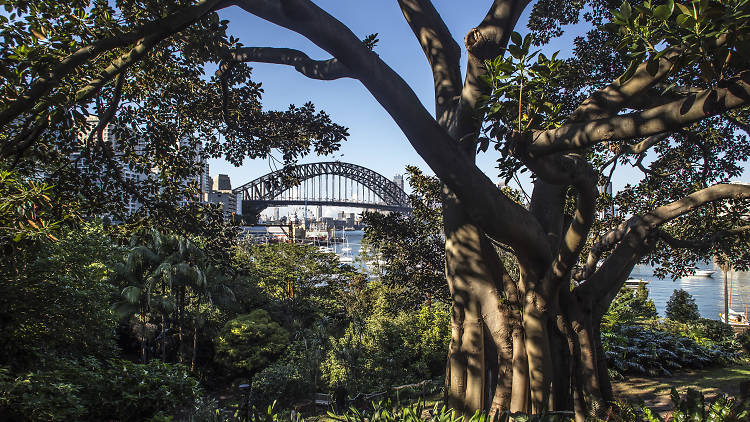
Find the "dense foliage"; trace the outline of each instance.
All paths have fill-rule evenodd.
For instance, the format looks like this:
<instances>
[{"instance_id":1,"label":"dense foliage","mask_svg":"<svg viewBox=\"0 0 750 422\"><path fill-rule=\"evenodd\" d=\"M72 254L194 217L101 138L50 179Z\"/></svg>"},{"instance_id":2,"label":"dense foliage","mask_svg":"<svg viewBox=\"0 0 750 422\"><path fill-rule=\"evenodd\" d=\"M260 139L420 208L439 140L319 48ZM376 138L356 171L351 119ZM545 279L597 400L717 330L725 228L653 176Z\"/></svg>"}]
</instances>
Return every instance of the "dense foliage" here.
<instances>
[{"instance_id":1,"label":"dense foliage","mask_svg":"<svg viewBox=\"0 0 750 422\"><path fill-rule=\"evenodd\" d=\"M159 415L181 417L190 416L201 403L202 392L196 379L182 366L153 361L146 364L135 364L127 360L115 359L101 362L93 357L77 360L58 360L53 367L28 371L11 376L0 372L0 417L8 421L28 421L124 420L145 421Z\"/></svg>"},{"instance_id":2,"label":"dense foliage","mask_svg":"<svg viewBox=\"0 0 750 422\"><path fill-rule=\"evenodd\" d=\"M260 369L265 367L283 351L289 339L289 334L277 323L272 320L266 311L259 309L247 314L240 315L226 323L215 340L217 362L225 366L237 375L252 375Z\"/></svg>"},{"instance_id":3,"label":"dense foliage","mask_svg":"<svg viewBox=\"0 0 750 422\"><path fill-rule=\"evenodd\" d=\"M463 76L459 47L430 1L398 2L429 59L435 78L435 113L429 113L401 78L372 51L376 37L361 38L307 0L269 2L202 0L29 2L5 1L1 17L0 142L1 177L0 266L9 277L1 322L6 343L0 362L9 385L17 380L43 395L50 384L22 379L27 371L56 371L66 359L95 359L95 373L104 373L115 358L141 359L131 373L161 360L166 372L180 376L185 371L166 362L188 363L193 374L213 374L233 350L241 352L242 376L267 371L258 384L270 392L276 380L360 389L436 373L435 356L444 351L446 309L438 300L448 301L443 279L447 279L452 302L448 397L459 412L519 410L575 409L578 418L605 410L612 398L601 350L600 321L631 269L640 260L658 264L657 274L685 275L696 260L712 255L736 268L748 267L748 186L727 183L742 173L741 162L748 158L748 30L749 0L625 2L615 9L609 2L541 0L534 3L527 36L512 32L530 1L498 0L465 39L469 59ZM305 248L256 249L216 239L232 230L217 230L203 207L175 205L195 198L200 158L221 156L235 164L280 152L286 165L314 151L322 155L336 150L348 132L310 104L281 111L263 110L260 84L250 79L252 61L292 64L301 74L320 79L356 78L371 91L440 180L441 222L436 181L411 174L431 187L417 202L416 221L401 215L372 224L393 227L398 235L377 247L386 263L381 285L371 286L363 275ZM714 350L678 340L662 364L653 349L674 339L664 332L624 326L653 314L644 297L619 298L645 306L612 316L611 352L661 374L673 366L702 365ZM320 62L291 49L244 48L216 12L232 5L303 35L335 57ZM492 142L502 179L509 181L530 170L535 183L526 208L476 168L475 152L488 150ZM540 54L532 48L551 39L582 15L592 30L575 40L569 60ZM227 341L233 334L258 339L251 320L277 334L268 355ZM616 195L597 195L599 186L608 186L618 165L631 166L644 174ZM121 224L66 245L101 212ZM69 418L83 417L75 386L62 385ZM695 313L675 300L673 320L692 321ZM153 406L143 406L144 415L126 407L125 418L161 417ZM122 208L133 199L144 204L137 216L127 218ZM724 342L721 328L703 324L710 341ZM304 359L311 371L291 371L289 362ZM24 405L9 392L2 410ZM131 400L128 390L109 385L116 396ZM198 400L183 389L185 403ZM182 413L166 402L166 413ZM286 349L275 367L271 358ZM414 373L398 373L408 363Z\"/></svg>"},{"instance_id":4,"label":"dense foliage","mask_svg":"<svg viewBox=\"0 0 750 422\"><path fill-rule=\"evenodd\" d=\"M605 329L608 329L619 326L632 324L638 321L657 318L657 314L655 304L648 296L648 290L644 284L640 284L636 290L632 289L626 286L622 288L618 294L614 299L607 312L604 316L602 324Z\"/></svg>"},{"instance_id":5,"label":"dense foliage","mask_svg":"<svg viewBox=\"0 0 750 422\"><path fill-rule=\"evenodd\" d=\"M651 376L671 376L674 371L686 368L702 368L714 365L722 365L732 361L737 357L734 353L724 351L716 347L700 345L691 339L660 330L647 329L637 326L621 326L613 328L610 332L602 333L603 345L610 367L622 374L643 374Z\"/></svg>"},{"instance_id":6,"label":"dense foliage","mask_svg":"<svg viewBox=\"0 0 750 422\"><path fill-rule=\"evenodd\" d=\"M388 386L400 385L432 378L442 373L450 335L449 326L449 309L441 303L434 303L430 306L424 305L416 312L400 311L394 315L383 309L384 304L376 303L372 310L371 315L363 321L354 321L349 324L340 338L333 339L326 358L322 365L323 377L332 390L340 385L352 392L373 392Z\"/></svg>"},{"instance_id":7,"label":"dense foliage","mask_svg":"<svg viewBox=\"0 0 750 422\"><path fill-rule=\"evenodd\" d=\"M700 316L697 305L694 298L689 293L682 289L675 289L666 304L666 317L673 320L681 322L689 322L698 320Z\"/></svg>"}]
</instances>

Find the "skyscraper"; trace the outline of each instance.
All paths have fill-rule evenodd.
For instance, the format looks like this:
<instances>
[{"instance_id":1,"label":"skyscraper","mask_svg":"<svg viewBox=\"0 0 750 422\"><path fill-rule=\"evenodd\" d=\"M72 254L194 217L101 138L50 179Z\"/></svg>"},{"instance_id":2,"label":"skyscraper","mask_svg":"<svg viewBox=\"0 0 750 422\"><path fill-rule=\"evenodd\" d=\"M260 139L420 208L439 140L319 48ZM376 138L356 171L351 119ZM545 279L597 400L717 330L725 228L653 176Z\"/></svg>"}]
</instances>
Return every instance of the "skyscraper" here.
<instances>
[{"instance_id":1,"label":"skyscraper","mask_svg":"<svg viewBox=\"0 0 750 422\"><path fill-rule=\"evenodd\" d=\"M137 182L147 179L148 175L131 169L131 167L124 162L122 149L116 137L112 124L107 123L102 130L102 139L104 143L108 143L114 153L114 160L121 169L122 175L122 179ZM92 131L95 129L99 121L98 116L91 115L87 117L85 126L79 130L77 136L80 142L81 149L85 148ZM81 152L71 154L71 158L76 160L77 169L82 172L87 172L93 168L85 158L81 158ZM137 211L143 205L133 197L128 194L125 209L126 214L131 214ZM142 154L146 146L141 142L136 147L136 154Z\"/></svg>"},{"instance_id":2,"label":"skyscraper","mask_svg":"<svg viewBox=\"0 0 750 422\"><path fill-rule=\"evenodd\" d=\"M403 175L399 174L398 174L394 176L393 181L395 184L399 186L399 188L403 190L404 188L404 182Z\"/></svg>"}]
</instances>

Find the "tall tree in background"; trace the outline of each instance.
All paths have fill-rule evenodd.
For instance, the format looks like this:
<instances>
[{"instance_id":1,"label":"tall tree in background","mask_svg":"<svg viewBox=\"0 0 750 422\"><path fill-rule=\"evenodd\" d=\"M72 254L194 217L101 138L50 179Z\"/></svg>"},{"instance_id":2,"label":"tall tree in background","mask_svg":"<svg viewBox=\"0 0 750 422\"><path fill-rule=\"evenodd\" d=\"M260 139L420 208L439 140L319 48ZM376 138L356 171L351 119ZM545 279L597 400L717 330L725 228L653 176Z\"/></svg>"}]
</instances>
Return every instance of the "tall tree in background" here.
<instances>
[{"instance_id":1,"label":"tall tree in background","mask_svg":"<svg viewBox=\"0 0 750 422\"><path fill-rule=\"evenodd\" d=\"M340 136L292 136L270 124L275 117L259 112L253 99L258 87L247 83L248 61L287 64L313 79L353 78L360 81L398 124L413 147L441 180L447 280L453 301L452 334L447 373L449 405L462 411L509 409L513 411L574 410L579 421L592 411L602 412L613 398L599 336L600 319L635 264L643 260L657 260L678 274L681 262L710 254L738 257L735 268L747 262L738 249L749 227L739 218L746 212L749 187L724 183L741 173L737 163L748 156L746 139L737 129L746 130L750 83L747 0L623 3L544 0L535 3L529 23L537 38L512 35L529 0L494 0L487 13L463 39L469 64L463 76L459 64L461 50L430 0L402 0L398 2L434 72L435 116L426 110L409 86L372 50L374 38L362 38L309 0L205 0L197 2L122 2L121 11L126 24L105 32L81 32L51 60L36 60L49 46L51 27L3 19L5 72L15 78L4 84L1 117L3 157L17 157L37 145L41 135L63 132L70 112L99 93L111 110L128 87L143 86L133 102L160 105L163 92L175 93L186 107L164 107L140 124L148 137L165 130L164 116L198 113L187 132L213 134L213 122L222 122L228 142L219 148L231 160L261 156L290 140L324 139L315 149L329 150ZM231 5L302 35L333 56L317 62L298 50L242 46L233 39L205 37L222 24L212 12ZM474 163L477 151L486 151L493 142L499 155L499 173L507 178L530 169L535 185L525 208L501 192ZM581 15L592 24L590 33L576 41L575 56L566 62L535 55L530 46L560 34L562 24L577 22ZM598 182L607 182L617 166L625 163L643 171L643 179L607 201L629 219L613 216L597 221ZM181 85L174 76L202 67L175 67L203 54L224 63L212 81ZM514 279L497 254L496 244L516 255L519 277ZM120 20L111 19L106 2L99 2L93 19L108 28ZM300 142L292 142L285 153L298 154ZM679 248L696 252L678 255ZM70 17L68 27L79 25ZM28 10L20 1L14 7Z\"/></svg>"}]
</instances>

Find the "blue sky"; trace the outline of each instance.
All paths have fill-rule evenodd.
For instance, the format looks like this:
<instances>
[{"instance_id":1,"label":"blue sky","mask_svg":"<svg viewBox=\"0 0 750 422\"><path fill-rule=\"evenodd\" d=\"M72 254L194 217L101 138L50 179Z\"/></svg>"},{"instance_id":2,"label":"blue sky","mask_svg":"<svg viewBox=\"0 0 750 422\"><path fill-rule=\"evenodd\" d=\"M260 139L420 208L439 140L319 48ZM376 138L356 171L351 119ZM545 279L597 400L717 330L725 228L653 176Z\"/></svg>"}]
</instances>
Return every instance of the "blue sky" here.
<instances>
[{"instance_id":1,"label":"blue sky","mask_svg":"<svg viewBox=\"0 0 750 422\"><path fill-rule=\"evenodd\" d=\"M311 100L318 108L329 113L334 121L349 128L350 137L334 157L309 156L302 163L336 159L365 166L390 178L403 172L405 165L412 164L430 172L423 160L418 156L394 122L358 81L347 79L332 81L311 80L299 74L290 66L254 63L253 79L262 82L264 90L263 102L265 109L286 109L291 102L299 105ZM318 0L318 5L351 28L361 39L372 33L378 33L379 42L374 51L407 81L429 111L434 109L432 77L427 62L416 39L405 21L396 1L368 1ZM289 47L303 51L315 59L328 59L329 55L298 34L255 17L235 7L220 12L221 18L230 20L229 31L247 46ZM434 3L456 40L462 45L465 34L482 20L492 2L485 0L439 0ZM246 161L242 167L236 168L222 160L210 160L211 176L219 173L230 174L233 188L271 171L267 160ZM549 52L560 50L563 57L571 53L572 37L583 32L584 25L579 25L546 47ZM497 154L491 150L476 157L479 166L493 181L498 181L494 167ZM519 32L523 33L527 19L525 15L520 19ZM463 66L467 58L462 51Z\"/></svg>"}]
</instances>

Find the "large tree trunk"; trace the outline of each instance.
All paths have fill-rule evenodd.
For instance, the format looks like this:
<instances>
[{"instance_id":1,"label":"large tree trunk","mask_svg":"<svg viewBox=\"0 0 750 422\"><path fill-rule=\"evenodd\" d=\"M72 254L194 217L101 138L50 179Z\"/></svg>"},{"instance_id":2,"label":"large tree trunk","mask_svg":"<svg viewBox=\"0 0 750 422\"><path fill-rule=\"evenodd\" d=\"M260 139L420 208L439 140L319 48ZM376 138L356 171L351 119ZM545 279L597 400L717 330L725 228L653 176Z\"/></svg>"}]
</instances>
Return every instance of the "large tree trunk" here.
<instances>
[{"instance_id":1,"label":"large tree trunk","mask_svg":"<svg viewBox=\"0 0 750 422\"><path fill-rule=\"evenodd\" d=\"M600 317L567 289L560 293L559 305L540 310L528 294L521 314L517 284L507 275L488 265L481 252L492 252L497 260L496 251L479 237L475 226L464 224L446 233L446 269L453 299L452 330L446 380L449 406L467 415L480 408L493 415L497 412L507 411L537 414L546 411L575 411L580 421L587 413L604 411L612 397L599 331ZM448 228L457 220L453 215L445 224ZM512 294L507 293L510 284Z\"/></svg>"}]
</instances>

